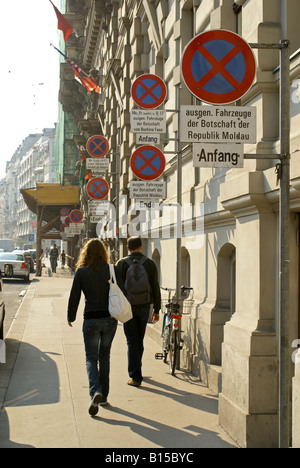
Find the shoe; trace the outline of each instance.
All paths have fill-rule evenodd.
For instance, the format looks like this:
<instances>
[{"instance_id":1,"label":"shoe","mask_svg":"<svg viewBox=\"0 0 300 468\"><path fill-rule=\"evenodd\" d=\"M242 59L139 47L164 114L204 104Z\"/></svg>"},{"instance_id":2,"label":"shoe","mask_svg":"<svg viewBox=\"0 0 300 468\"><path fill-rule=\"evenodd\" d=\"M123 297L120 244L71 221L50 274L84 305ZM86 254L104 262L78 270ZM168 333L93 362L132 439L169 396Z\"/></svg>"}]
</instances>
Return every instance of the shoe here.
<instances>
[{"instance_id":1,"label":"shoe","mask_svg":"<svg viewBox=\"0 0 300 468\"><path fill-rule=\"evenodd\" d=\"M141 386L141 382L135 381L131 378L127 383L128 385L137 387Z\"/></svg>"},{"instance_id":2,"label":"shoe","mask_svg":"<svg viewBox=\"0 0 300 468\"><path fill-rule=\"evenodd\" d=\"M96 393L92 399L89 408L89 413L92 417L93 416L97 415L98 411L99 410L98 405L102 402L103 398L102 394L98 393Z\"/></svg>"},{"instance_id":3,"label":"shoe","mask_svg":"<svg viewBox=\"0 0 300 468\"><path fill-rule=\"evenodd\" d=\"M109 404L109 403L106 398L102 398L104 399L100 402L100 406L102 407L110 405Z\"/></svg>"}]
</instances>

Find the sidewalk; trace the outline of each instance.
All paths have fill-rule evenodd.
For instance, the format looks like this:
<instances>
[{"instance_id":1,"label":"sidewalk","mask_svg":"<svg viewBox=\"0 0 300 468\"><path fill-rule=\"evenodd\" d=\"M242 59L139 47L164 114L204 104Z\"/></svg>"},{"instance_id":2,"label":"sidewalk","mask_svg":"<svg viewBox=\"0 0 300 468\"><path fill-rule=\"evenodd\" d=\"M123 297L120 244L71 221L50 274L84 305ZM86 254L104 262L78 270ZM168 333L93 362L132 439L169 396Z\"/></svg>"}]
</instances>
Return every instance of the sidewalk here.
<instances>
[{"instance_id":1,"label":"sidewalk","mask_svg":"<svg viewBox=\"0 0 300 468\"><path fill-rule=\"evenodd\" d=\"M57 273L49 278L47 269L43 269L42 278L34 278L6 338L7 364L0 364L0 448L112 448L116 451L120 448L223 448L236 446L229 437L218 425L218 399L194 377L179 371L174 378L169 374L167 365L154 359L155 352L160 352L160 346L146 335L145 342L145 351L143 363L144 377L143 385L139 388L127 386L127 348L122 326L118 324L118 329L113 343L111 357L111 390L109 396L110 405L99 409L98 415L92 419L88 414L89 396L81 328L82 324L83 299L80 305L77 320L72 328L68 327L66 320L67 304L72 281L69 271L58 268Z\"/></svg>"}]
</instances>

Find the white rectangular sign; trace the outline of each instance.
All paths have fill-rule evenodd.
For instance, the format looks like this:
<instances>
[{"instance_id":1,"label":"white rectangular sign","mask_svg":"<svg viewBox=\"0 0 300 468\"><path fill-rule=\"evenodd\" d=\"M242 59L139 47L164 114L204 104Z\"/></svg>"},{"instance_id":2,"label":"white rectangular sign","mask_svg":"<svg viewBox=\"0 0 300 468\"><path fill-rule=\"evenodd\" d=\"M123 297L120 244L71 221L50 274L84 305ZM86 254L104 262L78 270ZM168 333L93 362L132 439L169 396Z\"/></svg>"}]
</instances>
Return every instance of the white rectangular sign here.
<instances>
[{"instance_id":1,"label":"white rectangular sign","mask_svg":"<svg viewBox=\"0 0 300 468\"><path fill-rule=\"evenodd\" d=\"M69 227L67 227L65 228L65 232L67 235L80 234L84 227L84 224L82 223L70 223Z\"/></svg>"},{"instance_id":2,"label":"white rectangular sign","mask_svg":"<svg viewBox=\"0 0 300 468\"><path fill-rule=\"evenodd\" d=\"M181 106L180 113L180 136L182 141L190 143L206 142L249 143L256 143L256 107L218 106Z\"/></svg>"},{"instance_id":3,"label":"white rectangular sign","mask_svg":"<svg viewBox=\"0 0 300 468\"><path fill-rule=\"evenodd\" d=\"M159 145L160 143L160 134L136 134L136 144L139 145Z\"/></svg>"},{"instance_id":4,"label":"white rectangular sign","mask_svg":"<svg viewBox=\"0 0 300 468\"><path fill-rule=\"evenodd\" d=\"M143 200L141 199L137 199L135 203L135 208L138 210L142 210L159 209L159 200L157 199L147 199Z\"/></svg>"},{"instance_id":5,"label":"white rectangular sign","mask_svg":"<svg viewBox=\"0 0 300 468\"><path fill-rule=\"evenodd\" d=\"M166 133L166 112L163 110L141 110L135 109L130 111L131 132L136 133L152 133L157 134Z\"/></svg>"},{"instance_id":6,"label":"white rectangular sign","mask_svg":"<svg viewBox=\"0 0 300 468\"><path fill-rule=\"evenodd\" d=\"M99 216L103 215L109 211L109 202L105 201L91 200L89 202L89 215L94 216Z\"/></svg>"},{"instance_id":7,"label":"white rectangular sign","mask_svg":"<svg viewBox=\"0 0 300 468\"><path fill-rule=\"evenodd\" d=\"M105 215L103 214L104 215L91 216L90 215L89 220L91 224L95 224L99 222Z\"/></svg>"},{"instance_id":8,"label":"white rectangular sign","mask_svg":"<svg viewBox=\"0 0 300 468\"><path fill-rule=\"evenodd\" d=\"M107 158L88 158L86 161L86 168L92 171L93 175L95 173L102 173L109 169L109 159Z\"/></svg>"},{"instance_id":9,"label":"white rectangular sign","mask_svg":"<svg viewBox=\"0 0 300 468\"><path fill-rule=\"evenodd\" d=\"M165 181L131 181L130 184L130 199L165 199Z\"/></svg>"},{"instance_id":10,"label":"white rectangular sign","mask_svg":"<svg viewBox=\"0 0 300 468\"><path fill-rule=\"evenodd\" d=\"M243 144L217 143L193 143L193 163L194 167L204 167L227 168L239 168L243 167L243 163L244 159L243 154Z\"/></svg>"}]
</instances>

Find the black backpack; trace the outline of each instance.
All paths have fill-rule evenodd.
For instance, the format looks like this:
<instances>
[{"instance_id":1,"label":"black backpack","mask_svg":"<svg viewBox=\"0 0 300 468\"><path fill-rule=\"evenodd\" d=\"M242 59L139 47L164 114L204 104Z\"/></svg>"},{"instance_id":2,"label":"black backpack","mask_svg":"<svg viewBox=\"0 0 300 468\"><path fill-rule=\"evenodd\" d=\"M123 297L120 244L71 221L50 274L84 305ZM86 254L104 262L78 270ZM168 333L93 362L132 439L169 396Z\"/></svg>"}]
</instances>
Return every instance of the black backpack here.
<instances>
[{"instance_id":1,"label":"black backpack","mask_svg":"<svg viewBox=\"0 0 300 468\"><path fill-rule=\"evenodd\" d=\"M129 265L126 275L126 279L124 284L127 294L127 298L132 305L143 305L151 303L151 287L149 281L148 275L143 264L147 259L144 255L140 260L136 259L129 258L125 258L125 260Z\"/></svg>"}]
</instances>

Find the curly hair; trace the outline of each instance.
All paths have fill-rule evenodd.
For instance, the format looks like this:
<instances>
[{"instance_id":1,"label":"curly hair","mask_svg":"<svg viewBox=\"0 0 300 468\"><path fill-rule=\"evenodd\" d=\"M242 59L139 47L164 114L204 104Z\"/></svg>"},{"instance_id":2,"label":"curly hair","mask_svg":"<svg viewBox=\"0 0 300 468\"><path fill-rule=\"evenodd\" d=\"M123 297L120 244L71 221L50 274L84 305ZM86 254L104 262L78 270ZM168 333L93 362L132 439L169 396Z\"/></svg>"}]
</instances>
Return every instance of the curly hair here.
<instances>
[{"instance_id":1,"label":"curly hair","mask_svg":"<svg viewBox=\"0 0 300 468\"><path fill-rule=\"evenodd\" d=\"M77 269L83 266L86 266L93 269L98 270L100 269L100 263L104 263L108 264L109 262L108 253L103 243L100 239L95 238L88 241L81 250L79 258L76 265L76 269Z\"/></svg>"}]
</instances>

